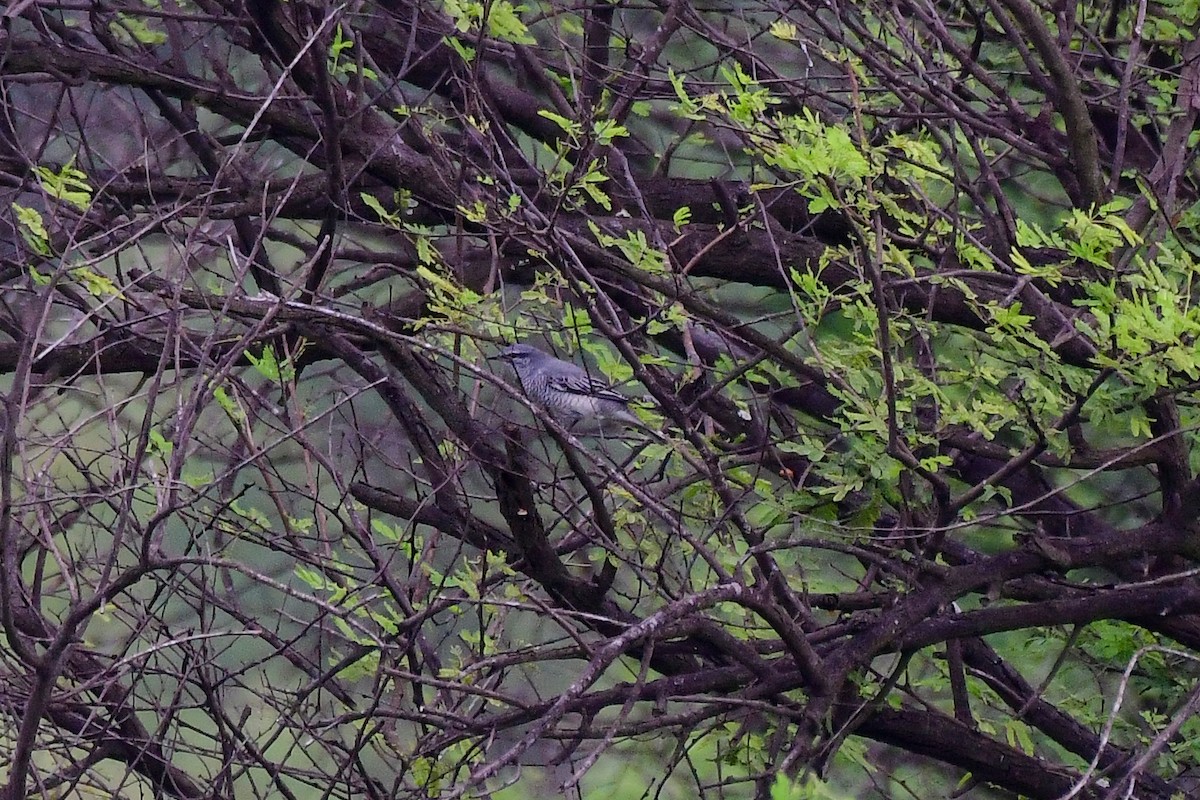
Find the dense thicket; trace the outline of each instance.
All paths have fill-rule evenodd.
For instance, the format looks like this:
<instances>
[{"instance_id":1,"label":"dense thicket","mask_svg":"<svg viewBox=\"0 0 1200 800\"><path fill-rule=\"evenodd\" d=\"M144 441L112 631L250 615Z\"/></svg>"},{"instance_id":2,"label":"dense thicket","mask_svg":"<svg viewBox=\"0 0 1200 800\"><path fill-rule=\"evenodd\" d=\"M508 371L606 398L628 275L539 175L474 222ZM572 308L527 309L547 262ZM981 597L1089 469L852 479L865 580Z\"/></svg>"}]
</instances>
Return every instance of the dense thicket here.
<instances>
[{"instance_id":1,"label":"dense thicket","mask_svg":"<svg viewBox=\"0 0 1200 800\"><path fill-rule=\"evenodd\" d=\"M86 793L123 797L696 797L1188 797L1196 791L1200 570L1196 160L1200 95L1196 4L933 0L861 2L537 2L9 0L0 37L0 248L3 450L0 454L0 705L6 799ZM520 340L581 364L634 400L643 429L554 416L524 396L514 374L490 356Z\"/></svg>"}]
</instances>

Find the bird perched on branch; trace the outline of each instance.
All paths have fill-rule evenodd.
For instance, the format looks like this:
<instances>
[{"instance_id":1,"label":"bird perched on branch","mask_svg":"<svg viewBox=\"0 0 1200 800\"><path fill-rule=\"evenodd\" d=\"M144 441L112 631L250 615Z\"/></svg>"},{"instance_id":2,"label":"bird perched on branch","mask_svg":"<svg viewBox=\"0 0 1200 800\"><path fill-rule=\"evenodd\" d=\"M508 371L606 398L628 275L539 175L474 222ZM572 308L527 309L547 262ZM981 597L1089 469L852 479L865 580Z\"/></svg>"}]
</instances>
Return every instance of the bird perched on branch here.
<instances>
[{"instance_id":1,"label":"bird perched on branch","mask_svg":"<svg viewBox=\"0 0 1200 800\"><path fill-rule=\"evenodd\" d=\"M553 413L564 413L577 421L599 421L610 420L641 426L641 421L628 409L629 399L617 392L607 383L592 376L575 364L561 360L527 344L516 344L503 349L497 357L512 364L523 390L529 398Z\"/></svg>"}]
</instances>

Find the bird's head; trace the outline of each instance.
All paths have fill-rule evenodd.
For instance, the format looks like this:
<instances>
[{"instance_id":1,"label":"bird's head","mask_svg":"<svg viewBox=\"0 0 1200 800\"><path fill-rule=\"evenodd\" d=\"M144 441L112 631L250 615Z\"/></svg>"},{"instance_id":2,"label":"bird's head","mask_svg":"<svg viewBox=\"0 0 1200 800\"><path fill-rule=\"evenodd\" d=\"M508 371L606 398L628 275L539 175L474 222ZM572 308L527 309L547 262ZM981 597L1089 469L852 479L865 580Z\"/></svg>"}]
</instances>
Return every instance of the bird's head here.
<instances>
[{"instance_id":1,"label":"bird's head","mask_svg":"<svg viewBox=\"0 0 1200 800\"><path fill-rule=\"evenodd\" d=\"M514 366L527 364L541 352L529 345L523 344L514 344L502 350L496 357L500 359L514 364Z\"/></svg>"}]
</instances>

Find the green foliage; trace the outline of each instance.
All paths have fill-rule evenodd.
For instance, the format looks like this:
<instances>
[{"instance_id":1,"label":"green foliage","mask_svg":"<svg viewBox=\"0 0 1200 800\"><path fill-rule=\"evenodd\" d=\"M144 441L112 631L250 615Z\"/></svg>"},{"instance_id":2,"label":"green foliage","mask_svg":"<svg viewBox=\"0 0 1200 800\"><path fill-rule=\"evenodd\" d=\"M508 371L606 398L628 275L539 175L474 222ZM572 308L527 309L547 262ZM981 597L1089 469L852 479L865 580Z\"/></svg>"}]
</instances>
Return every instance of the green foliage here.
<instances>
[{"instance_id":1,"label":"green foliage","mask_svg":"<svg viewBox=\"0 0 1200 800\"><path fill-rule=\"evenodd\" d=\"M158 453L165 458L169 458L174 448L173 443L165 437L163 433L157 429L151 429L148 434L149 438L149 446L152 452Z\"/></svg>"},{"instance_id":2,"label":"green foliage","mask_svg":"<svg viewBox=\"0 0 1200 800\"><path fill-rule=\"evenodd\" d=\"M165 44L168 40L167 33L154 29L144 18L122 12L118 12L115 20L109 23L109 30L116 40L123 43L153 46Z\"/></svg>"},{"instance_id":3,"label":"green foliage","mask_svg":"<svg viewBox=\"0 0 1200 800\"><path fill-rule=\"evenodd\" d=\"M213 388L213 398L230 419L240 426L246 419L246 414L239 403L230 392L220 385Z\"/></svg>"},{"instance_id":4,"label":"green foliage","mask_svg":"<svg viewBox=\"0 0 1200 800\"><path fill-rule=\"evenodd\" d=\"M526 26L522 21L520 15L527 8L512 3L507 0L490 0L490 2L473 2L469 0L442 0L441 5L442 9L450 18L459 32L466 34L483 27L487 35L515 44L537 44Z\"/></svg>"},{"instance_id":5,"label":"green foliage","mask_svg":"<svg viewBox=\"0 0 1200 800\"><path fill-rule=\"evenodd\" d=\"M44 224L41 214L34 209L23 206L14 202L12 206L16 217L17 224L23 239L28 247L34 252L43 256L48 256L52 254L48 232ZM45 282L35 270L34 278L40 282Z\"/></svg>"},{"instance_id":6,"label":"green foliage","mask_svg":"<svg viewBox=\"0 0 1200 800\"><path fill-rule=\"evenodd\" d=\"M296 377L295 358L303 353L303 342L296 353L281 360L276 355L274 347L270 345L264 345L258 355L250 351L245 351L246 358L263 377L273 382L284 385L293 383Z\"/></svg>"},{"instance_id":7,"label":"green foliage","mask_svg":"<svg viewBox=\"0 0 1200 800\"><path fill-rule=\"evenodd\" d=\"M86 173L75 167L73 158L56 171L44 166L35 166L33 171L45 193L49 196L66 202L81 212L87 211L92 201L93 189Z\"/></svg>"},{"instance_id":8,"label":"green foliage","mask_svg":"<svg viewBox=\"0 0 1200 800\"><path fill-rule=\"evenodd\" d=\"M377 213L379 221L397 230L407 230L403 215L413 210L416 204L412 192L397 189L392 195L392 205L397 206L395 211L387 210L378 198L369 192L361 192L359 196L368 208Z\"/></svg>"},{"instance_id":9,"label":"green foliage","mask_svg":"<svg viewBox=\"0 0 1200 800\"><path fill-rule=\"evenodd\" d=\"M368 67L362 67L352 59L353 40L347 37L345 30L341 24L334 27L334 37L330 47L327 67L330 75L338 78L353 75L360 75L367 80L378 81L378 74Z\"/></svg>"},{"instance_id":10,"label":"green foliage","mask_svg":"<svg viewBox=\"0 0 1200 800\"><path fill-rule=\"evenodd\" d=\"M440 262L440 256L430 249L427 254L433 267L422 265L417 267L416 274L427 295L429 308L442 315L445 320L471 330L485 331L494 336L502 336L509 328L495 299L485 297L455 280ZM418 321L417 326L422 328L424 323Z\"/></svg>"},{"instance_id":11,"label":"green foliage","mask_svg":"<svg viewBox=\"0 0 1200 800\"><path fill-rule=\"evenodd\" d=\"M84 287L87 292L96 298L109 299L123 297L121 292L112 279L86 267L77 267L70 271L71 277Z\"/></svg>"},{"instance_id":12,"label":"green foliage","mask_svg":"<svg viewBox=\"0 0 1200 800\"><path fill-rule=\"evenodd\" d=\"M623 236L612 236L605 233L596 225L590 224L589 226L598 243L603 246L616 248L632 266L653 275L665 274L667 267L667 255L653 247L644 231L638 230L629 231Z\"/></svg>"}]
</instances>

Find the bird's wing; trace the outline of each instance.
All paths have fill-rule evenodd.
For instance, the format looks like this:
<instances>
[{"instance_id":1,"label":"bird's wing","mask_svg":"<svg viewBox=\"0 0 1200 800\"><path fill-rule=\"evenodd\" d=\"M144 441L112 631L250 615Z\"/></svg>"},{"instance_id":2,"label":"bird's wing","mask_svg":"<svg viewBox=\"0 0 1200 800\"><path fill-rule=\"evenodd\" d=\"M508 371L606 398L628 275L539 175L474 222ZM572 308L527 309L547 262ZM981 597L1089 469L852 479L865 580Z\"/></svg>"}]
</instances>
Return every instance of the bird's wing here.
<instances>
[{"instance_id":1,"label":"bird's wing","mask_svg":"<svg viewBox=\"0 0 1200 800\"><path fill-rule=\"evenodd\" d=\"M615 401L626 404L630 402L628 398L614 390L607 384L580 371L580 373L567 376L556 376L549 379L548 383L549 387L566 393Z\"/></svg>"}]
</instances>

